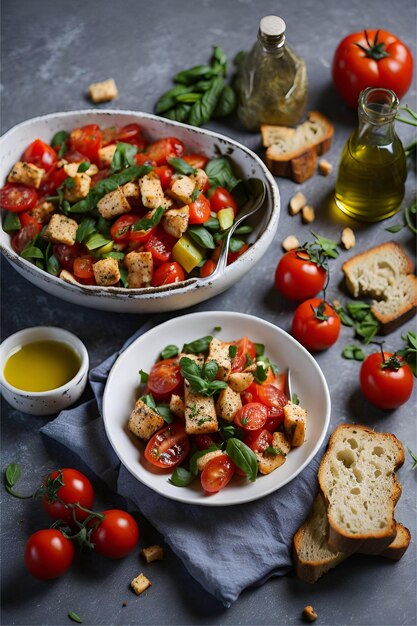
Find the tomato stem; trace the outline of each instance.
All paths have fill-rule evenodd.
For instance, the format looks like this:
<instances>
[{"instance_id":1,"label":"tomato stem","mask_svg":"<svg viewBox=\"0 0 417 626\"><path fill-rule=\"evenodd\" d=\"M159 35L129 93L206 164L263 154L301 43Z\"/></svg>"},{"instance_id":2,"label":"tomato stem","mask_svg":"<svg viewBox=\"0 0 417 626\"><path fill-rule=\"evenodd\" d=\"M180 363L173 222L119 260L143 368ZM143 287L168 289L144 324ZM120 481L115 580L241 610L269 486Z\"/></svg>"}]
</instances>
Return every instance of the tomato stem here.
<instances>
[{"instance_id":1,"label":"tomato stem","mask_svg":"<svg viewBox=\"0 0 417 626\"><path fill-rule=\"evenodd\" d=\"M368 47L356 42L354 45L358 47L364 52L366 57L371 58L378 61L389 56L388 52L385 50L385 46L384 42L378 43L379 31L377 31L373 42L371 43L368 35L367 30L364 30L364 34L366 42Z\"/></svg>"}]
</instances>

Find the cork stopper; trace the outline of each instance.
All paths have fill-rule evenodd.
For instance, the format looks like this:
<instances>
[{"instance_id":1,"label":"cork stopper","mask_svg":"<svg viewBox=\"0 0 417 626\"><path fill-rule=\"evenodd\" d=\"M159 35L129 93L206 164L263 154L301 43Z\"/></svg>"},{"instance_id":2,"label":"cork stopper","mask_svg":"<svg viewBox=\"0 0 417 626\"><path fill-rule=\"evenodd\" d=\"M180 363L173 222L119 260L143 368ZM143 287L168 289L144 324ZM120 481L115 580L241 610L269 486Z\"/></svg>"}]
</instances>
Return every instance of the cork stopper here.
<instances>
[{"instance_id":1,"label":"cork stopper","mask_svg":"<svg viewBox=\"0 0 417 626\"><path fill-rule=\"evenodd\" d=\"M285 37L286 25L284 20L278 16L271 15L263 17L260 21L258 36L264 46L268 48L275 48L283 46L285 41Z\"/></svg>"}]
</instances>

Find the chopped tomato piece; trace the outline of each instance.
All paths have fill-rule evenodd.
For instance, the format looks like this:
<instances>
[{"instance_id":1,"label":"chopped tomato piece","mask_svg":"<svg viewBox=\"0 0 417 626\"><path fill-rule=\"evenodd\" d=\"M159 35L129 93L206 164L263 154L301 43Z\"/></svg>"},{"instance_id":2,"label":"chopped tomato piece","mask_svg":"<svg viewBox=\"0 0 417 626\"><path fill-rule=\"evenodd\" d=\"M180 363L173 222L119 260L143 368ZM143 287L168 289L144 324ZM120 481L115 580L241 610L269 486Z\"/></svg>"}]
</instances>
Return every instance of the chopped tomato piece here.
<instances>
[{"instance_id":1,"label":"chopped tomato piece","mask_svg":"<svg viewBox=\"0 0 417 626\"><path fill-rule=\"evenodd\" d=\"M249 246L246 242L244 242L240 249L236 252L229 252L227 258L227 264L229 265L235 261L247 250L248 250Z\"/></svg>"},{"instance_id":2,"label":"chopped tomato piece","mask_svg":"<svg viewBox=\"0 0 417 626\"><path fill-rule=\"evenodd\" d=\"M147 386L149 390L154 396L156 400L160 400L169 399L171 394L176 394L180 391L182 391L183 381L180 370L180 367L177 359L172 358L159 361L152 368L149 375Z\"/></svg>"},{"instance_id":3,"label":"chopped tomato piece","mask_svg":"<svg viewBox=\"0 0 417 626\"><path fill-rule=\"evenodd\" d=\"M233 360L232 365L232 372L238 372L242 371L246 367L248 359L247 356L251 360L255 359L256 355L256 349L254 344L246 336L241 339L234 344L237 346L237 351L236 355Z\"/></svg>"},{"instance_id":4,"label":"chopped tomato piece","mask_svg":"<svg viewBox=\"0 0 417 626\"><path fill-rule=\"evenodd\" d=\"M216 262L211 259L208 259L201 268L200 271L200 276L204 278L209 276L215 271L217 264Z\"/></svg>"},{"instance_id":5,"label":"chopped tomato piece","mask_svg":"<svg viewBox=\"0 0 417 626\"><path fill-rule=\"evenodd\" d=\"M240 427L246 430L257 430L263 427L267 419L268 413L266 406L257 402L251 402L241 407L235 417L234 422Z\"/></svg>"},{"instance_id":6,"label":"chopped tomato piece","mask_svg":"<svg viewBox=\"0 0 417 626\"><path fill-rule=\"evenodd\" d=\"M164 469L171 469L183 462L189 452L190 446L188 437L183 426L177 423L173 423L156 432L149 441L145 449L145 457L148 462L157 467Z\"/></svg>"},{"instance_id":7,"label":"chopped tomato piece","mask_svg":"<svg viewBox=\"0 0 417 626\"><path fill-rule=\"evenodd\" d=\"M190 153L192 154L185 155L181 158L185 161L192 167L199 169L204 169L205 165L208 163L209 159L204 154L196 153Z\"/></svg>"},{"instance_id":8,"label":"chopped tomato piece","mask_svg":"<svg viewBox=\"0 0 417 626\"><path fill-rule=\"evenodd\" d=\"M232 208L235 216L237 215L238 210L238 206L234 198L226 188L221 187L217 187L210 196L210 200L211 210L217 213L219 210L226 208Z\"/></svg>"},{"instance_id":9,"label":"chopped tomato piece","mask_svg":"<svg viewBox=\"0 0 417 626\"><path fill-rule=\"evenodd\" d=\"M26 211L36 206L38 199L37 191L33 188L20 184L7 183L0 191L0 203L1 207L9 211L16 212Z\"/></svg>"},{"instance_id":10,"label":"chopped tomato piece","mask_svg":"<svg viewBox=\"0 0 417 626\"><path fill-rule=\"evenodd\" d=\"M152 286L157 287L178 282L185 281L185 274L183 268L176 262L171 262L169 263L164 263L158 268L154 271L152 279Z\"/></svg>"},{"instance_id":11,"label":"chopped tomato piece","mask_svg":"<svg viewBox=\"0 0 417 626\"><path fill-rule=\"evenodd\" d=\"M118 132L116 139L117 141L132 144L137 146L139 150L144 150L146 143L142 136L142 130L140 126L136 123L132 123L122 127Z\"/></svg>"},{"instance_id":12,"label":"chopped tomato piece","mask_svg":"<svg viewBox=\"0 0 417 626\"><path fill-rule=\"evenodd\" d=\"M169 137L158 140L147 147L146 152L148 159L155 161L157 165L165 165L168 163L168 159L174 157L182 157L184 153L184 146L183 142L173 137Z\"/></svg>"},{"instance_id":13,"label":"chopped tomato piece","mask_svg":"<svg viewBox=\"0 0 417 626\"><path fill-rule=\"evenodd\" d=\"M11 241L11 245L14 251L19 255L25 247L35 238L39 231L38 226L40 226L36 223L29 223L14 234Z\"/></svg>"},{"instance_id":14,"label":"chopped tomato piece","mask_svg":"<svg viewBox=\"0 0 417 626\"><path fill-rule=\"evenodd\" d=\"M262 428L258 430L249 431L245 433L244 442L256 453L263 453L266 449L272 445L272 436L270 432L266 428Z\"/></svg>"},{"instance_id":15,"label":"chopped tomato piece","mask_svg":"<svg viewBox=\"0 0 417 626\"><path fill-rule=\"evenodd\" d=\"M22 160L44 169L47 175L55 166L58 159L57 154L53 148L39 139L35 139L26 149L22 156Z\"/></svg>"},{"instance_id":16,"label":"chopped tomato piece","mask_svg":"<svg viewBox=\"0 0 417 626\"><path fill-rule=\"evenodd\" d=\"M212 434L203 434L195 435L193 438L198 449L199 450L204 450L208 448L221 442L220 436L216 433Z\"/></svg>"},{"instance_id":17,"label":"chopped tomato piece","mask_svg":"<svg viewBox=\"0 0 417 626\"><path fill-rule=\"evenodd\" d=\"M174 169L169 166L158 166L160 167L155 167L153 171L159 176L161 183L162 189L165 190L169 187L172 181L172 177L174 174Z\"/></svg>"},{"instance_id":18,"label":"chopped tomato piece","mask_svg":"<svg viewBox=\"0 0 417 626\"><path fill-rule=\"evenodd\" d=\"M82 244L76 243L70 246L63 244L55 244L53 247L53 251L63 269L72 272L73 268L74 260L81 255Z\"/></svg>"},{"instance_id":19,"label":"chopped tomato piece","mask_svg":"<svg viewBox=\"0 0 417 626\"><path fill-rule=\"evenodd\" d=\"M98 151L101 146L101 131L99 126L95 124L91 124L72 130L70 137L70 151L78 151L86 156L89 161L98 162Z\"/></svg>"},{"instance_id":20,"label":"chopped tomato piece","mask_svg":"<svg viewBox=\"0 0 417 626\"><path fill-rule=\"evenodd\" d=\"M210 203L206 197L201 193L197 196L196 200L188 205L189 211L189 224L202 224L207 221L210 217L211 210L210 207Z\"/></svg>"},{"instance_id":21,"label":"chopped tomato piece","mask_svg":"<svg viewBox=\"0 0 417 626\"><path fill-rule=\"evenodd\" d=\"M88 279L94 278L93 266L96 261L96 259L90 255L85 255L74 259L73 268L73 273L77 278Z\"/></svg>"},{"instance_id":22,"label":"chopped tomato piece","mask_svg":"<svg viewBox=\"0 0 417 626\"><path fill-rule=\"evenodd\" d=\"M145 250L152 253L154 261L159 262L165 262L170 259L173 247L178 240L167 233L161 228L157 228L154 234L150 237L149 241L145 245Z\"/></svg>"},{"instance_id":23,"label":"chopped tomato piece","mask_svg":"<svg viewBox=\"0 0 417 626\"><path fill-rule=\"evenodd\" d=\"M21 212L19 216L20 222L22 227L24 227L30 224L34 225L36 228L38 233L40 232L42 228L42 224L36 220L33 216L28 213L24 212Z\"/></svg>"},{"instance_id":24,"label":"chopped tomato piece","mask_svg":"<svg viewBox=\"0 0 417 626\"><path fill-rule=\"evenodd\" d=\"M112 225L110 229L110 235L113 240L118 242L123 241L127 241L129 238L131 230L131 226L137 221L137 216L126 214L116 219Z\"/></svg>"},{"instance_id":25,"label":"chopped tomato piece","mask_svg":"<svg viewBox=\"0 0 417 626\"><path fill-rule=\"evenodd\" d=\"M230 481L235 471L235 466L231 458L228 455L224 454L213 458L207 463L201 475L201 483L205 492L209 494L218 492L226 486Z\"/></svg>"}]
</instances>

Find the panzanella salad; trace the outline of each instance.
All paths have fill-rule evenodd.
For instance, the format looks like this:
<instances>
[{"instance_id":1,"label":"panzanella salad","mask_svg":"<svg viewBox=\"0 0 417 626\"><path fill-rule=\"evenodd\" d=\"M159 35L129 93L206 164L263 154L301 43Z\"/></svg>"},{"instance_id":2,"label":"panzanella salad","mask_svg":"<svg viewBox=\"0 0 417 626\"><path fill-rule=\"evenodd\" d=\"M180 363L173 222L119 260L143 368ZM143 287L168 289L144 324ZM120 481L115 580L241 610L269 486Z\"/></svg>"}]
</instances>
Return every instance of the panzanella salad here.
<instances>
[{"instance_id":1,"label":"panzanella salad","mask_svg":"<svg viewBox=\"0 0 417 626\"><path fill-rule=\"evenodd\" d=\"M216 493L227 485L235 473L254 482L259 474L269 474L283 464L290 449L304 444L307 412L298 405L298 398L289 399L286 394L286 373L278 373L277 366L267 358L264 345L254 343L246 336L236 341L226 342L211 336L205 336L183 346L181 351L176 345L167 345L149 373L140 372L144 389L129 418L128 429L147 444L144 450L144 462L171 473L170 482L179 487L186 487L200 475L201 486L206 494Z\"/></svg>"},{"instance_id":2,"label":"panzanella salad","mask_svg":"<svg viewBox=\"0 0 417 626\"><path fill-rule=\"evenodd\" d=\"M118 286L129 288L156 287L181 281L191 276L208 276L214 271L223 240L234 221L238 210L239 181L235 176L227 157L220 156L210 160L203 154L187 153L184 144L175 137L162 138L151 142L146 141L138 124L133 123L121 128L101 128L95 124L56 133L49 146L39 138L31 143L9 173L6 183L0 191L1 206L5 211L2 228L11 235L11 244L14 251L40 268L67 281L85 285ZM228 262L232 262L249 247L241 237L252 230L248 225L236 230L230 244Z\"/></svg>"}]
</instances>

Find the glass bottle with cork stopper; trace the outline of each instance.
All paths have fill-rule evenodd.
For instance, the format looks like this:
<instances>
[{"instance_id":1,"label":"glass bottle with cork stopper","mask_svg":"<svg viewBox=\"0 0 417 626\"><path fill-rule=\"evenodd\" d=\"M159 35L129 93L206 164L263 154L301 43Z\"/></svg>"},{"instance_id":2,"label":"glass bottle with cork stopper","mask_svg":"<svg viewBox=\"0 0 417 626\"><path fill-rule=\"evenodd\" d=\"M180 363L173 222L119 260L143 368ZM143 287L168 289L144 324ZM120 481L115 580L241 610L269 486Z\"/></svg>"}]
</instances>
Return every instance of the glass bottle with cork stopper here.
<instances>
[{"instance_id":1,"label":"glass bottle with cork stopper","mask_svg":"<svg viewBox=\"0 0 417 626\"><path fill-rule=\"evenodd\" d=\"M372 222L388 218L399 210L404 194L407 171L406 160L402 144L395 130L395 119L399 103L396 93L388 89L369 87L362 91L359 97L358 115L359 119L358 127L349 138L342 152L340 160L336 185L335 200L338 207L349 216L359 220Z\"/></svg>"},{"instance_id":2,"label":"glass bottle with cork stopper","mask_svg":"<svg viewBox=\"0 0 417 626\"><path fill-rule=\"evenodd\" d=\"M239 65L237 86L239 95L238 116L243 125L249 130L256 131L264 124L295 126L301 119L306 108L308 87L306 67L303 59L296 54L287 44L285 36L286 24L282 18L272 15L261 18L257 41L250 52L243 59Z\"/></svg>"}]
</instances>

